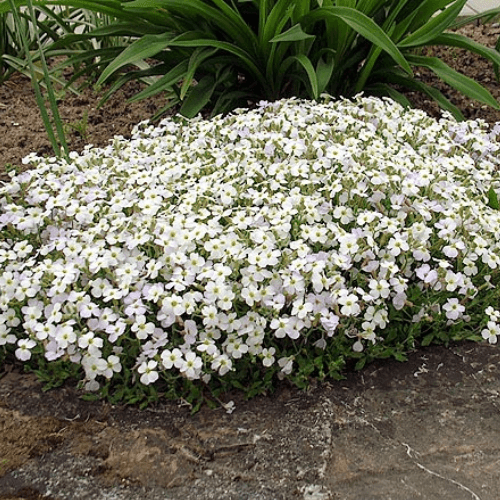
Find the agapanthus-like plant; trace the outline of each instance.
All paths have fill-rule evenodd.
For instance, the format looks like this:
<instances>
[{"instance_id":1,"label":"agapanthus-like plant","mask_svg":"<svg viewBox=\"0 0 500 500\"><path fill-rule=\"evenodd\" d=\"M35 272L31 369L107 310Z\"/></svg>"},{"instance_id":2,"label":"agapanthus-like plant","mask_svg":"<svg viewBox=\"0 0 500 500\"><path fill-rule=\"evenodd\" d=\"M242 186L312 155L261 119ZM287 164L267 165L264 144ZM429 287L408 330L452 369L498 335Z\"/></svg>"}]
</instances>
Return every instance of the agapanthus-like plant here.
<instances>
[{"instance_id":1,"label":"agapanthus-like plant","mask_svg":"<svg viewBox=\"0 0 500 500\"><path fill-rule=\"evenodd\" d=\"M496 341L500 331L499 311L500 221L499 125L491 130L482 122L436 121L421 111L409 111L392 101L358 96L354 101L344 100L262 102L252 111L241 109L226 117L164 120L158 127L139 123L130 142L118 136L106 149L87 148L82 154L71 153L70 161L27 156L33 168L18 175L0 189L0 353L23 361L53 383L69 376L80 378L84 387L115 400L148 401L163 395L201 402L203 386L217 394L230 387L242 388L250 395L272 388L277 378L286 378L302 388L312 377L339 376L349 358L361 368L370 359L394 356L399 360L418 345L462 339Z\"/></svg>"},{"instance_id":2,"label":"agapanthus-like plant","mask_svg":"<svg viewBox=\"0 0 500 500\"><path fill-rule=\"evenodd\" d=\"M388 95L408 105L404 96L395 90L396 86L423 91L457 118L462 118L460 111L438 90L419 81L413 74L414 68L427 67L448 84L470 97L494 107L500 106L487 90L473 80L452 69L439 59L422 55L422 48L437 45L465 48L499 64L500 54L461 35L446 32L454 23L465 5L466 0L217 0L35 0L34 5L71 5L112 16L116 22L80 36L70 35L59 42L58 46L92 38L101 40L114 36L125 36L133 42L124 44L121 53L104 49L79 53L74 61L80 63L86 61L92 69L99 68L102 72L98 82L103 83L113 76L118 78L108 95L130 79L142 79L150 85L135 98L145 98L159 92L168 92L171 106L180 104L181 114L192 118L205 107L215 114L262 99L272 100L293 96L317 99L324 91L334 96L350 97L362 91L374 95ZM9 9L7 0L0 3L0 15Z\"/></svg>"}]
</instances>

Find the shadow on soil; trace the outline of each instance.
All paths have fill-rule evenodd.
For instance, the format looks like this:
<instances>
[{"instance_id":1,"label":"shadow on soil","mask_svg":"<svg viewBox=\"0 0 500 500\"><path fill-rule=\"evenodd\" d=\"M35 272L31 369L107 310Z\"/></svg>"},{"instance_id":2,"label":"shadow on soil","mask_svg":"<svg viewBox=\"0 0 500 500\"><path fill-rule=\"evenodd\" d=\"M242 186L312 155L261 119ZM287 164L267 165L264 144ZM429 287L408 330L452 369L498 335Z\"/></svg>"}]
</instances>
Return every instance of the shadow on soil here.
<instances>
[{"instance_id":1,"label":"shadow on soil","mask_svg":"<svg viewBox=\"0 0 500 500\"><path fill-rule=\"evenodd\" d=\"M0 500L106 500L206 500L287 500L297 498L307 500L408 500L412 499L497 500L500 481L500 353L495 346L465 343L446 348L437 346L413 353L407 363L377 362L358 373L349 374L345 381L326 384L304 393L284 386L271 396L247 401L237 399L234 413L205 408L192 417L188 408L167 402L144 410L81 401L70 386L44 393L34 377L11 370L0 379Z\"/></svg>"}]
</instances>

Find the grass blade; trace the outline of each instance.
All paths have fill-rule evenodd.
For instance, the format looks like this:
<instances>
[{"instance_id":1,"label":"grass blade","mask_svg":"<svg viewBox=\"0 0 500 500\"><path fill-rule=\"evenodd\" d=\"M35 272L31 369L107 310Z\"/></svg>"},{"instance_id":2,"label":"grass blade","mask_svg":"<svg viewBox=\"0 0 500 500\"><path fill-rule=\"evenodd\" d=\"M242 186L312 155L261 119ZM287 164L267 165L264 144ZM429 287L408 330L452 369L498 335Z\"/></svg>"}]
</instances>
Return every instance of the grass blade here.
<instances>
[{"instance_id":1,"label":"grass blade","mask_svg":"<svg viewBox=\"0 0 500 500\"><path fill-rule=\"evenodd\" d=\"M270 41L271 43L286 42L291 42L300 41L308 39L313 39L317 38L313 35L308 34L303 31L300 24L297 24L285 32L277 36L273 37Z\"/></svg>"}]
</instances>

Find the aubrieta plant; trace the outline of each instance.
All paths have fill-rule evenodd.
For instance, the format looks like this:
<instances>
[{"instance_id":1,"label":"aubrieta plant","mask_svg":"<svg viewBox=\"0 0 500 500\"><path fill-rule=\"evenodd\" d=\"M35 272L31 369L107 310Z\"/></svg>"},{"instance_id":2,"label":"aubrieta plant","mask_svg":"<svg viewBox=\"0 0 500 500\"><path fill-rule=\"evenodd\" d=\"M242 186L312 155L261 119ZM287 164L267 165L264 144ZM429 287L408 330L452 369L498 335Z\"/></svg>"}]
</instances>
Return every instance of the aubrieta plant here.
<instances>
[{"instance_id":1,"label":"aubrieta plant","mask_svg":"<svg viewBox=\"0 0 500 500\"><path fill-rule=\"evenodd\" d=\"M80 378L83 389L114 401L150 403L160 397L184 398L196 408L208 394L216 398L235 386L250 396L272 389L279 378L305 388L313 378L340 377L347 363L361 367L371 359L393 357L401 360L418 345L464 339L496 341L500 333L499 305L500 223L499 124L490 130L482 121L457 122L448 116L438 121L417 110L407 110L393 101L359 96L352 100L332 100L325 95L320 103L295 99L265 102L253 110L239 109L226 117L163 120L156 128L144 121L135 128L131 141L117 136L108 147L70 154L70 160L29 156L24 160L33 167L0 188L0 357L14 356L53 384L68 377Z\"/></svg>"}]
</instances>

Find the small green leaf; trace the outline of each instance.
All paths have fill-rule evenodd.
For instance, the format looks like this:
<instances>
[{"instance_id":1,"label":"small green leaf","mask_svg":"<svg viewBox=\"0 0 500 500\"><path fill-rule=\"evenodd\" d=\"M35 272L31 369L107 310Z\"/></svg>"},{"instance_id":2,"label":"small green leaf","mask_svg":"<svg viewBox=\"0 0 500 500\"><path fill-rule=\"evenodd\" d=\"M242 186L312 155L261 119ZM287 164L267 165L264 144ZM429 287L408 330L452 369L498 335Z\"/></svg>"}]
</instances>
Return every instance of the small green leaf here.
<instances>
[{"instance_id":1,"label":"small green leaf","mask_svg":"<svg viewBox=\"0 0 500 500\"><path fill-rule=\"evenodd\" d=\"M426 336L425 336L421 343L421 346L426 347L424 346L429 346L432 342L434 338L434 334L430 334Z\"/></svg>"},{"instance_id":2,"label":"small green leaf","mask_svg":"<svg viewBox=\"0 0 500 500\"><path fill-rule=\"evenodd\" d=\"M493 209L498 210L500 209L500 205L497 194L496 193L492 186L487 193L488 197L488 206Z\"/></svg>"}]
</instances>

